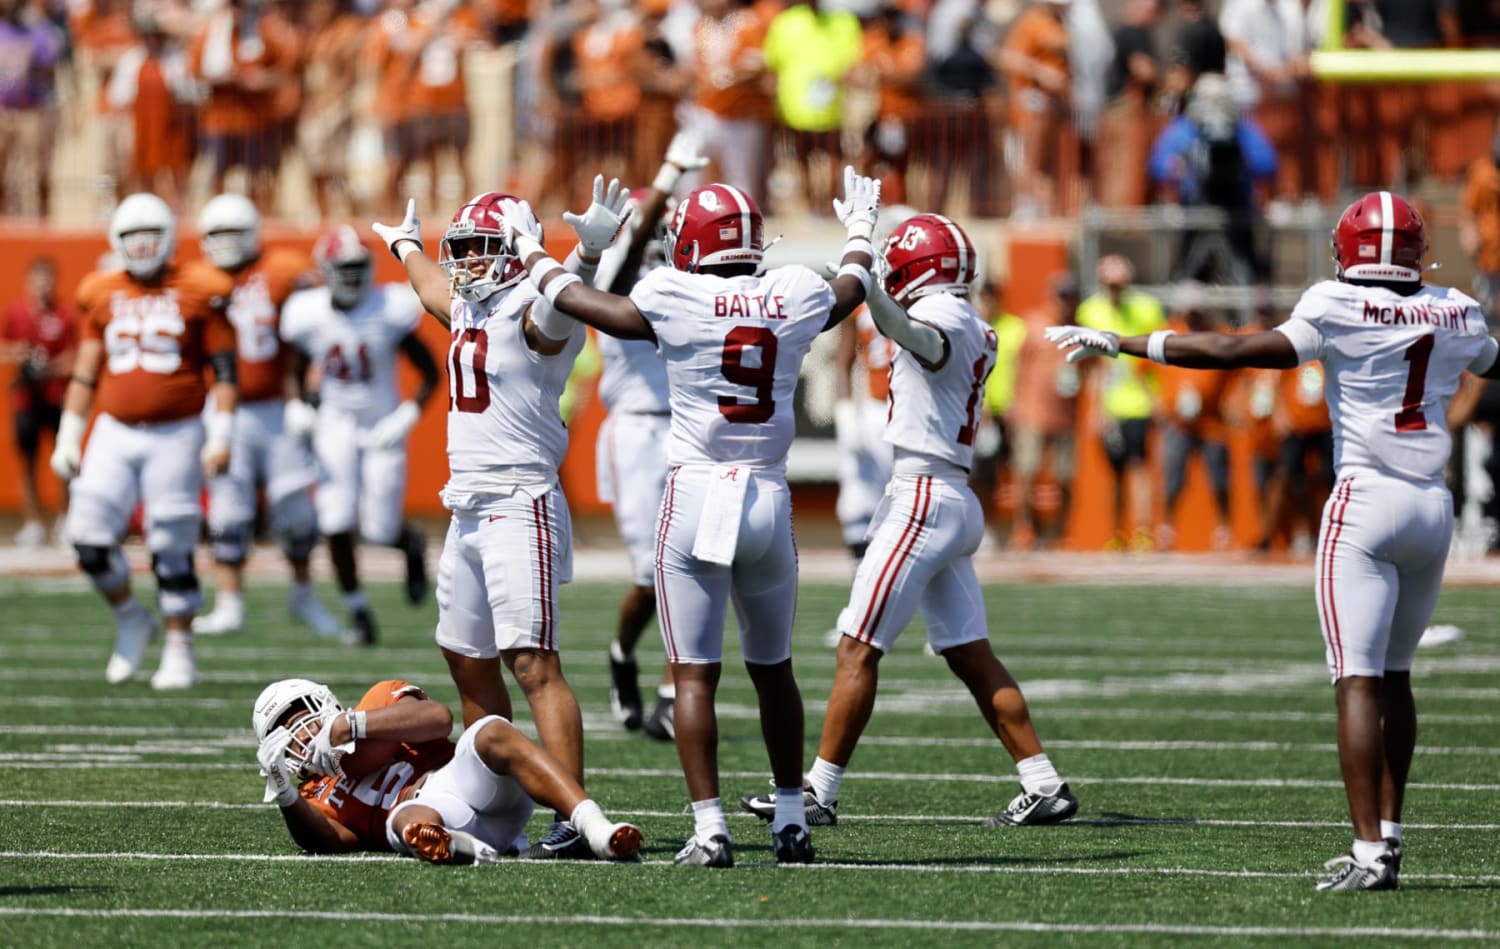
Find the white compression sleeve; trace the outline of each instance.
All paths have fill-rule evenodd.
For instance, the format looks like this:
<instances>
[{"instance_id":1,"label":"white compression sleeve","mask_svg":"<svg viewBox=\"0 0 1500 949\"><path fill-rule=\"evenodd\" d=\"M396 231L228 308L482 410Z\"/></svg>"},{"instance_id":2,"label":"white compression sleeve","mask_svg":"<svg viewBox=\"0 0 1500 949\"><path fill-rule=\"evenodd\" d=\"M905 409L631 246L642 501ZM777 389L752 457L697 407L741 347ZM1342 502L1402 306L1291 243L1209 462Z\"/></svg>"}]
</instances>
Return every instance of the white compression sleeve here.
<instances>
[{"instance_id":1,"label":"white compression sleeve","mask_svg":"<svg viewBox=\"0 0 1500 949\"><path fill-rule=\"evenodd\" d=\"M944 351L944 341L941 333L932 327L912 320L904 310L883 292L872 292L865 302L879 331L902 347L930 364L935 364L942 359Z\"/></svg>"},{"instance_id":2,"label":"white compression sleeve","mask_svg":"<svg viewBox=\"0 0 1500 949\"><path fill-rule=\"evenodd\" d=\"M577 326L577 322L574 318L563 313L550 303L546 296L541 296L532 305L531 320L541 334L551 340L560 341L569 339ZM597 264L590 264L583 261L576 246L562 265L563 271L579 276L584 282L592 285Z\"/></svg>"}]
</instances>

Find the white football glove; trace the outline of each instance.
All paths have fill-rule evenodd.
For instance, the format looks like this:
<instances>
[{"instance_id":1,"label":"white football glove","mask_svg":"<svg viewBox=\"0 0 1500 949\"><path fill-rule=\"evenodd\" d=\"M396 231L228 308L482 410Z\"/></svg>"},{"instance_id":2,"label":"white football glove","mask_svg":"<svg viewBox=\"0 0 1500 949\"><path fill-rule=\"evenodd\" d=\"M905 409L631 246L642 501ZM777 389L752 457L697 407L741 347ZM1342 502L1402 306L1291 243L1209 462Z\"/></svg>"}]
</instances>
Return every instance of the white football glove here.
<instances>
[{"instance_id":1,"label":"white football glove","mask_svg":"<svg viewBox=\"0 0 1500 949\"><path fill-rule=\"evenodd\" d=\"M403 259L398 247L404 240L413 242L417 251L423 250L420 229L420 222L416 215L414 199L409 199L403 220L397 225L389 225L376 222L371 225L373 231L383 240L390 251L399 260Z\"/></svg>"},{"instance_id":2,"label":"white football glove","mask_svg":"<svg viewBox=\"0 0 1500 949\"><path fill-rule=\"evenodd\" d=\"M581 215L565 211L562 219L576 231L584 257L597 258L614 243L621 230L630 218L632 212L626 209L629 193L616 178L611 178L606 191L603 174L599 174L594 178L592 202Z\"/></svg>"},{"instance_id":3,"label":"white football glove","mask_svg":"<svg viewBox=\"0 0 1500 949\"><path fill-rule=\"evenodd\" d=\"M312 437L317 427L318 415L317 409L303 399L288 399L284 407L283 424L286 434L296 439L307 440Z\"/></svg>"},{"instance_id":4,"label":"white football glove","mask_svg":"<svg viewBox=\"0 0 1500 949\"><path fill-rule=\"evenodd\" d=\"M292 806L299 796L298 789L285 759L286 751L292 740L292 734L284 727L279 727L267 735L258 747L257 757L260 767L260 775L267 780L263 802L274 802L280 807Z\"/></svg>"},{"instance_id":5,"label":"white football glove","mask_svg":"<svg viewBox=\"0 0 1500 949\"><path fill-rule=\"evenodd\" d=\"M677 132L672 139L666 152L663 163L652 183L653 190L669 195L673 193L684 174L689 171L699 170L708 164L709 159L701 154L702 144L700 136L695 132L683 130Z\"/></svg>"},{"instance_id":6,"label":"white football glove","mask_svg":"<svg viewBox=\"0 0 1500 949\"><path fill-rule=\"evenodd\" d=\"M1067 362L1072 363L1091 357L1101 357L1116 358L1119 354L1119 335L1112 332L1071 325L1047 327L1044 331L1045 338L1056 345L1061 350L1067 351Z\"/></svg>"},{"instance_id":7,"label":"white football glove","mask_svg":"<svg viewBox=\"0 0 1500 949\"><path fill-rule=\"evenodd\" d=\"M528 202L523 200L516 201L506 200L501 203L503 222L503 239L507 249L513 253L523 262L534 252L540 250L544 252L542 227Z\"/></svg>"},{"instance_id":8,"label":"white football glove","mask_svg":"<svg viewBox=\"0 0 1500 949\"><path fill-rule=\"evenodd\" d=\"M343 715L343 712L333 709L329 709L324 712L317 732L309 746L305 770L321 775L344 778L341 763L342 758L354 750L356 742L352 738L342 745L333 745L331 740L332 726L335 719Z\"/></svg>"},{"instance_id":9,"label":"white football glove","mask_svg":"<svg viewBox=\"0 0 1500 949\"><path fill-rule=\"evenodd\" d=\"M844 197L842 201L836 198L831 202L835 213L850 239L861 238L868 240L872 237L879 210L881 186L879 180L859 175L852 165L846 165L844 176Z\"/></svg>"},{"instance_id":10,"label":"white football glove","mask_svg":"<svg viewBox=\"0 0 1500 949\"><path fill-rule=\"evenodd\" d=\"M375 423L362 438L363 447L381 450L400 448L410 432L420 419L421 410L417 403L408 400L402 402L396 409L379 419Z\"/></svg>"},{"instance_id":11,"label":"white football glove","mask_svg":"<svg viewBox=\"0 0 1500 949\"><path fill-rule=\"evenodd\" d=\"M50 459L50 465L55 474L64 481L71 481L78 473L81 466L82 440L87 422L82 416L71 412L64 412L61 418L55 441L55 447Z\"/></svg>"}]
</instances>

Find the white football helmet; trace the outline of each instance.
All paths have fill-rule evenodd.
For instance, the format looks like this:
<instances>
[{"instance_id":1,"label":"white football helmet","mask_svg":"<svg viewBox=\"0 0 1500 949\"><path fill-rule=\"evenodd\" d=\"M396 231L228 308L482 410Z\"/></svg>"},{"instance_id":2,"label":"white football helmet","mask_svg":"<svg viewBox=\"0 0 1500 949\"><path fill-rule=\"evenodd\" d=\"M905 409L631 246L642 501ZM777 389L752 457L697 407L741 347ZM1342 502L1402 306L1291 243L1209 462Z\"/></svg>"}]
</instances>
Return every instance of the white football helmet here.
<instances>
[{"instance_id":1,"label":"white football helmet","mask_svg":"<svg viewBox=\"0 0 1500 949\"><path fill-rule=\"evenodd\" d=\"M212 198L202 209L198 221L201 248L205 257L215 266L228 271L238 270L255 260L260 255L260 217L253 203L243 195L226 193Z\"/></svg>"},{"instance_id":2,"label":"white football helmet","mask_svg":"<svg viewBox=\"0 0 1500 949\"><path fill-rule=\"evenodd\" d=\"M293 739L286 750L286 762L293 775L300 781L315 776L310 772L305 772L309 747L316 731L308 726L344 709L328 686L300 678L289 678L272 683L262 691L255 701L252 723L257 743L264 741L267 735L283 724L288 715L297 712L308 712L293 727Z\"/></svg>"},{"instance_id":3,"label":"white football helmet","mask_svg":"<svg viewBox=\"0 0 1500 949\"><path fill-rule=\"evenodd\" d=\"M169 207L161 198L149 193L136 193L125 198L116 209L111 219L109 230L110 246L124 268L132 276L143 280L157 275L172 256L175 249L176 221Z\"/></svg>"}]
</instances>

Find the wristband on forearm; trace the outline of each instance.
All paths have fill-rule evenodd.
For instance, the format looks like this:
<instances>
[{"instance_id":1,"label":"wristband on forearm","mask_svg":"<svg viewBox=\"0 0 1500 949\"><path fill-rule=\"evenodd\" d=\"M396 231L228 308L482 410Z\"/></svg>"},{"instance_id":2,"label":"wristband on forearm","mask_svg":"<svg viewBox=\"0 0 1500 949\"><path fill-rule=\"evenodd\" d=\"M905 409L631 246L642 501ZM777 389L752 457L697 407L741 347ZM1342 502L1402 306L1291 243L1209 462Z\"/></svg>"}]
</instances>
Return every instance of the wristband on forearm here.
<instances>
[{"instance_id":1,"label":"wristband on forearm","mask_svg":"<svg viewBox=\"0 0 1500 949\"><path fill-rule=\"evenodd\" d=\"M1167 329L1152 332L1148 337L1146 349L1148 360L1159 364L1166 365L1165 344L1167 337L1175 335L1175 331Z\"/></svg>"}]
</instances>

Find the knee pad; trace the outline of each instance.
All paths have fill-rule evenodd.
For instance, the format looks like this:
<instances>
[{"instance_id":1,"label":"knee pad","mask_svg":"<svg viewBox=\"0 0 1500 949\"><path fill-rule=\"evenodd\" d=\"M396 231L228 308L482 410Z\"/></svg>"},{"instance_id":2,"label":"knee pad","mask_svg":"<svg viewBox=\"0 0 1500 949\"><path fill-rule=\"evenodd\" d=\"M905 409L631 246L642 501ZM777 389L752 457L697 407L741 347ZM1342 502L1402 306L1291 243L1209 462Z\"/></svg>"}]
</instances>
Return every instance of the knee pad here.
<instances>
[{"instance_id":1,"label":"knee pad","mask_svg":"<svg viewBox=\"0 0 1500 949\"><path fill-rule=\"evenodd\" d=\"M158 607L163 617L174 618L195 615L201 604L201 596L198 579L194 569L191 551L185 553L171 552L155 553L152 557L152 568L158 584Z\"/></svg>"},{"instance_id":2,"label":"knee pad","mask_svg":"<svg viewBox=\"0 0 1500 949\"><path fill-rule=\"evenodd\" d=\"M210 546L215 560L219 563L231 566L240 566L245 562L252 535L252 526L247 523L235 523L210 529Z\"/></svg>"},{"instance_id":3,"label":"knee pad","mask_svg":"<svg viewBox=\"0 0 1500 949\"><path fill-rule=\"evenodd\" d=\"M102 546L75 544L79 568L87 575L95 587L102 592L112 592L119 589L128 581L129 575L128 566L122 549L118 546Z\"/></svg>"}]
</instances>

